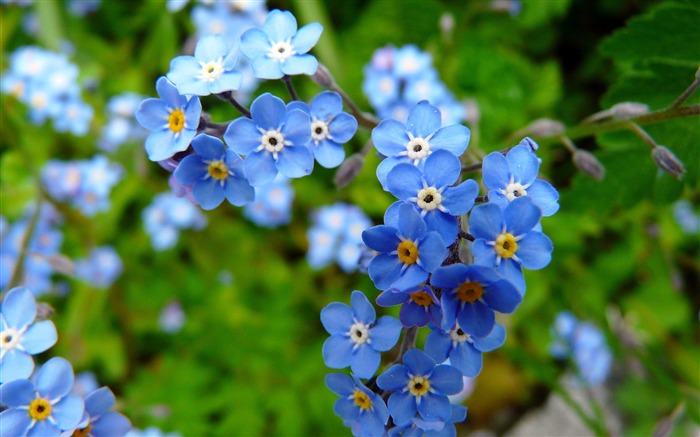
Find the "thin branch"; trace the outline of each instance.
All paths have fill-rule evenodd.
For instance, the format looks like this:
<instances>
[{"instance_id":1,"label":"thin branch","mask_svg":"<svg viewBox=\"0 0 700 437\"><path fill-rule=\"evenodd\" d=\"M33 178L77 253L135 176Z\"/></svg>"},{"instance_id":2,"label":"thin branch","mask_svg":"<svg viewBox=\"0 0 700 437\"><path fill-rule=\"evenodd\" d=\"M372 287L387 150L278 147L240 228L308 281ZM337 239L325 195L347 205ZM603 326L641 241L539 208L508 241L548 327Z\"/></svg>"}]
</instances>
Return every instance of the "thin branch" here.
<instances>
[{"instance_id":1,"label":"thin branch","mask_svg":"<svg viewBox=\"0 0 700 437\"><path fill-rule=\"evenodd\" d=\"M42 199L40 196L36 202L35 208L29 222L22 240L20 249L14 269L12 273L11 279L8 285L8 290L20 285L23 276L24 264L32 238L34 235L41 212L42 203Z\"/></svg>"},{"instance_id":2,"label":"thin branch","mask_svg":"<svg viewBox=\"0 0 700 437\"><path fill-rule=\"evenodd\" d=\"M338 93L349 108L357 120L359 125L364 127L368 129L372 129L379 124L380 120L371 114L365 112L361 110L347 94L342 88L335 83L330 86L330 89Z\"/></svg>"},{"instance_id":3,"label":"thin branch","mask_svg":"<svg viewBox=\"0 0 700 437\"><path fill-rule=\"evenodd\" d=\"M668 109L678 108L695 92L700 85L700 66L696 72L696 76L694 82L689 85L687 89L670 105L669 105Z\"/></svg>"},{"instance_id":4,"label":"thin branch","mask_svg":"<svg viewBox=\"0 0 700 437\"><path fill-rule=\"evenodd\" d=\"M651 136L642 128L634 122L628 122L628 128L634 133L653 150L658 146Z\"/></svg>"},{"instance_id":5,"label":"thin branch","mask_svg":"<svg viewBox=\"0 0 700 437\"><path fill-rule=\"evenodd\" d=\"M289 93L292 100L300 100L299 96L294 87L292 81L291 76L287 75L286 75L284 76L283 77L283 81Z\"/></svg>"},{"instance_id":6,"label":"thin branch","mask_svg":"<svg viewBox=\"0 0 700 437\"><path fill-rule=\"evenodd\" d=\"M229 102L237 110L244 116L251 119L251 114L249 110L244 106L237 101L233 96L232 92L228 91L216 95L219 99Z\"/></svg>"}]
</instances>

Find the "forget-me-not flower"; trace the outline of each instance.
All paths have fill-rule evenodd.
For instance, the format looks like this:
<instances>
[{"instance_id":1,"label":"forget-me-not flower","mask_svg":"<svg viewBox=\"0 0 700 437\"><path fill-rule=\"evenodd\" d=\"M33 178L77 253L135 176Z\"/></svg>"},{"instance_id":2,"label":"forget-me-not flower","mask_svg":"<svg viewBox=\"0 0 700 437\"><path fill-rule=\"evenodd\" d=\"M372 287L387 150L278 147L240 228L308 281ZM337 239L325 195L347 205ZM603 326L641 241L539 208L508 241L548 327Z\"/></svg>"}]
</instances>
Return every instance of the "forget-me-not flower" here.
<instances>
[{"instance_id":1,"label":"forget-me-not flower","mask_svg":"<svg viewBox=\"0 0 700 437\"><path fill-rule=\"evenodd\" d=\"M107 387L102 387L91 392L84 398L85 406L85 411L83 417L77 427L75 436L86 437L124 437L131 429L131 422L123 415L111 410L115 402L115 397L111 390Z\"/></svg>"},{"instance_id":2,"label":"forget-me-not flower","mask_svg":"<svg viewBox=\"0 0 700 437\"><path fill-rule=\"evenodd\" d=\"M358 435L365 437L382 437L385 433L385 426L389 418L389 413L382 397L368 389L356 376L351 377L341 373L331 373L326 376L325 381L329 389L341 397L334 404L334 411L348 424L359 431Z\"/></svg>"},{"instance_id":3,"label":"forget-me-not flower","mask_svg":"<svg viewBox=\"0 0 700 437\"><path fill-rule=\"evenodd\" d=\"M436 326L428 336L425 345L425 352L437 362L443 362L449 358L450 364L460 370L464 376L475 377L481 370L483 363L482 352L489 352L498 348L504 344L506 332L502 325L496 324L488 335L481 337L472 336L462 330L458 322L452 329L444 330Z\"/></svg>"},{"instance_id":4,"label":"forget-me-not flower","mask_svg":"<svg viewBox=\"0 0 700 437\"><path fill-rule=\"evenodd\" d=\"M405 291L390 289L383 292L377 297L376 302L379 306L387 307L402 304L399 314L399 318L402 324L406 327L418 326L419 327L424 326L431 322L437 324L441 323L442 317L442 313L440 301L430 286L421 285Z\"/></svg>"},{"instance_id":5,"label":"forget-me-not flower","mask_svg":"<svg viewBox=\"0 0 700 437\"><path fill-rule=\"evenodd\" d=\"M255 193L255 198L254 202L246 204L244 208L244 216L260 227L274 228L291 222L291 211L295 193L287 178L280 174L278 176L270 183L260 186L254 187Z\"/></svg>"},{"instance_id":6,"label":"forget-me-not flower","mask_svg":"<svg viewBox=\"0 0 700 437\"><path fill-rule=\"evenodd\" d=\"M389 316L382 316L377 321L375 309L363 293L356 290L351 294L351 306L338 302L334 302L326 306L321 312L321 320L324 327L331 335L325 342L323 346L323 355L326 366L333 368L342 368L350 366L354 374L361 378L369 378L373 376L381 362L381 352L387 351L395 345L401 333L402 325L397 319Z\"/></svg>"}]
</instances>

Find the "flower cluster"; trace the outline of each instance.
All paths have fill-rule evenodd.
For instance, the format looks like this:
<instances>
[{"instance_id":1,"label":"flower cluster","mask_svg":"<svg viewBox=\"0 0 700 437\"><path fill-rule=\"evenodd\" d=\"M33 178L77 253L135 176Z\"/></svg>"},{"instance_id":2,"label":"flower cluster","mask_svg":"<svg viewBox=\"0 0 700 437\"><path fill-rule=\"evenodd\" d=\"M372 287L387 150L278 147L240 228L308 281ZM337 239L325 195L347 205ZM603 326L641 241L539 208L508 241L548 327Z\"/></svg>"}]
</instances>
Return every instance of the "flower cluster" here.
<instances>
[{"instance_id":1,"label":"flower cluster","mask_svg":"<svg viewBox=\"0 0 700 437\"><path fill-rule=\"evenodd\" d=\"M123 264L121 259L113 247L109 246L105 246L92 249L88 257L83 259L79 259L75 261L75 276L95 287L104 288L108 288L121 276L123 269Z\"/></svg>"},{"instance_id":2,"label":"flower cluster","mask_svg":"<svg viewBox=\"0 0 700 437\"><path fill-rule=\"evenodd\" d=\"M464 105L460 103L442 81L432 64L432 58L430 54L423 52L415 45L407 45L400 48L389 46L376 50L369 64L364 67L364 74L363 91L378 114L382 119L391 118L402 121L406 120L410 109L419 101L427 100L440 109L443 121L449 125L461 122L466 118L466 110Z\"/></svg>"},{"instance_id":3,"label":"flower cluster","mask_svg":"<svg viewBox=\"0 0 700 437\"><path fill-rule=\"evenodd\" d=\"M553 340L550 346L550 353L556 358L562 360L570 359L574 364L577 374L577 381L586 386L595 386L603 384L609 375L612 364L612 354L604 334L600 329L590 323L579 321L574 315L567 311L558 313L551 330Z\"/></svg>"},{"instance_id":4,"label":"flower cluster","mask_svg":"<svg viewBox=\"0 0 700 437\"><path fill-rule=\"evenodd\" d=\"M359 260L365 247L362 241L362 232L371 225L371 221L358 207L342 203L332 205L320 208L311 213L312 225L307 232L307 236L309 243L309 249L307 253L307 259L312 268L319 269L325 267L334 261L347 273L353 272L358 268Z\"/></svg>"},{"instance_id":5,"label":"flower cluster","mask_svg":"<svg viewBox=\"0 0 700 437\"><path fill-rule=\"evenodd\" d=\"M110 207L109 196L113 188L121 179L124 171L120 165L112 163L103 155L96 155L92 159L77 161L68 161L50 160L43 166L41 177L44 188L53 199L62 202L69 202L87 216L93 216L99 212L107 211Z\"/></svg>"},{"instance_id":6,"label":"flower cluster","mask_svg":"<svg viewBox=\"0 0 700 437\"><path fill-rule=\"evenodd\" d=\"M41 125L49 118L53 120L54 128L60 132L70 132L75 135L82 136L87 134L93 115L93 108L83 101L81 95L81 87L77 81L79 71L76 65L69 62L64 54L49 51L33 46L27 46L18 49L9 56L10 69L2 74L1 87L3 93L11 94L30 107L29 118L34 124Z\"/></svg>"},{"instance_id":7,"label":"flower cluster","mask_svg":"<svg viewBox=\"0 0 700 437\"><path fill-rule=\"evenodd\" d=\"M383 187L398 199L385 211L384 224L365 229L361 240L375 253L366 270L380 293L376 300L379 306L401 305L398 321L376 320L374 310L361 292L352 292L352 308L340 303L331 303L321 312L321 320L331 336L323 346L325 364L332 368L351 367L353 378L335 374L329 375L326 381L330 389L341 396L335 410L356 435L454 434L454 424L465 419L467 410L460 405L453 405L448 397L463 391L465 377L474 377L480 373L483 362L482 354L504 345L507 331L496 320L496 313L510 314L520 305L525 292L525 280L521 269L542 269L551 259L552 243L541 231L540 219L558 210L558 193L549 183L537 178L540 162L535 153L537 146L529 137L513 148L487 155L482 163L483 183L487 191L480 196L478 182L464 178L460 157L466 150L470 136L469 129L460 125L443 125L439 108L426 101L420 101L410 110L405 124L393 119L384 120L371 132L376 149L386 158L378 165L377 176ZM400 329L406 329L400 360L375 377L381 363L380 353L394 346ZM414 348L417 328L426 326L430 329L423 351ZM422 58L411 58L414 64L429 62Z\"/></svg>"},{"instance_id":8,"label":"flower cluster","mask_svg":"<svg viewBox=\"0 0 700 437\"><path fill-rule=\"evenodd\" d=\"M0 344L1 348L0 365L0 405L3 410L0 414L0 435L15 436L37 435L46 436L62 435L123 436L132 428L126 416L111 410L116 400L108 387L98 388L82 397L73 393L74 377L72 366L67 360L59 357L52 358L42 365L31 378L34 362L31 355L45 351L56 343L57 333L53 322L48 320L36 321L37 304L31 291L25 288L13 288L7 292L2 302L0 317Z\"/></svg>"},{"instance_id":9,"label":"flower cluster","mask_svg":"<svg viewBox=\"0 0 700 437\"><path fill-rule=\"evenodd\" d=\"M164 250L172 247L177 243L180 231L184 229L201 229L206 226L206 219L199 210L186 200L175 196L171 193L167 192L155 196L152 203L144 209L142 214L146 232L149 234L153 247L157 250Z\"/></svg>"},{"instance_id":10,"label":"flower cluster","mask_svg":"<svg viewBox=\"0 0 700 437\"><path fill-rule=\"evenodd\" d=\"M141 102L144 98L140 95L133 93L124 93L119 95L112 97L107 104L107 109L108 121L102 129L100 138L98 142L98 147L105 152L114 152L122 145L129 142L143 141L147 135L147 131L136 122L135 114Z\"/></svg>"},{"instance_id":11,"label":"flower cluster","mask_svg":"<svg viewBox=\"0 0 700 437\"><path fill-rule=\"evenodd\" d=\"M271 182L262 186L254 187L255 193L255 200L245 205L244 210L244 216L258 226L269 228L275 228L282 225L287 224L291 221L291 209L295 194L288 178L279 175Z\"/></svg>"}]
</instances>

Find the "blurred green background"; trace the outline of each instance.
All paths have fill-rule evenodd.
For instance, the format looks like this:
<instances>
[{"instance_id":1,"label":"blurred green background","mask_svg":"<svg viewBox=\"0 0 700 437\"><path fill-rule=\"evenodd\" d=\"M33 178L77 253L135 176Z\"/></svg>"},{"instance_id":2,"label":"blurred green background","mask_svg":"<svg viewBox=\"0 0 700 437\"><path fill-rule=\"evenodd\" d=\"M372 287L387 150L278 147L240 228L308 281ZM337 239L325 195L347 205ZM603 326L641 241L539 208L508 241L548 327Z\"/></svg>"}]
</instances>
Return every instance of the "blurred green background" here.
<instances>
[{"instance_id":1,"label":"blurred green background","mask_svg":"<svg viewBox=\"0 0 700 437\"><path fill-rule=\"evenodd\" d=\"M140 428L152 425L188 436L219 435L350 435L332 411L335 396L325 386L321 345L327 336L319 320L319 310L332 301L348 302L351 290L360 289L372 299L378 293L366 274L346 275L335 265L315 273L305 261L309 210L341 200L357 204L378 223L392 196L382 191L373 173L379 159L371 155L358 178L341 191L332 184L333 171L318 167L312 176L292 182L296 193L292 224L273 230L257 228L228 203L207 214L209 225L202 231L185 231L175 249L155 253L143 228L141 212L155 194L168 190L167 173L146 158L142 144L129 144L110 157L126 169L126 177L113 189L111 210L90 220L65 205L63 254L73 258L85 255L92 245L113 244L126 264L124 274L109 290L97 290L65 276L70 292L43 298L55 307L59 341L45 356L66 356L77 370L91 370L119 396L121 409ZM562 390L559 380L565 369L549 356L550 326L557 312L566 309L604 329L615 356L615 366L607 385L615 408L605 412L621 418L625 435L647 435L679 405L684 406L673 435L689 435L700 423L699 236L684 233L673 217L672 204L682 198L699 205L700 124L696 116L647 126L654 140L671 148L686 165L687 174L680 182L657 170L646 145L627 130L575 139L577 146L592 151L608 171L602 182L577 172L566 149L552 138L540 138L541 173L561 191L561 211L543 224L555 247L552 263L543 271L527 272L528 290L520 309L501 321L509 328L506 346L487 355L473 395L465 402L470 414L460 433L483 429L504 432L525 414L543 404L549 393ZM323 1L268 1L268 7L293 11L301 25L319 20L326 30L313 52L332 71L338 82L364 109L370 109L361 92L362 69L377 47L413 43L431 53L443 80L460 99L475 99L481 116L467 125L473 130L470 150L491 151L514 145L511 135L542 116L573 126L588 115L623 101L644 102L654 110L668 106L694 79L700 60L700 6L696 1L594 0L523 1L518 15L497 10L492 1L407 1L359 0ZM106 0L96 12L81 20L67 14L62 2L38 1L34 7L41 25L37 41L22 31L21 21L29 9L3 6L0 27L2 70L8 67L7 55L20 46L35 44L55 51L63 38L76 45L71 61L79 65L81 78L96 81L84 98L96 109L91 135L80 137L55 133L50 124L37 128L27 121L23 105L3 94L0 118L0 182L2 215L13 221L40 195L36 181L41 167L49 158L84 159L96 154L96 138L105 120L105 103L111 96L128 91L155 96L154 84L194 30L188 12L168 13L162 1L125 2ZM178 334L165 334L157 324L161 309L174 299L182 303L187 321ZM210 96L202 103L218 122L238 116L234 110ZM321 89L305 77L294 82L307 100ZM345 150L358 151L370 135L362 129ZM448 13L454 18L454 30L441 31L440 20ZM258 91L271 90L283 95L282 84L264 83ZM700 103L700 93L687 102Z\"/></svg>"}]
</instances>

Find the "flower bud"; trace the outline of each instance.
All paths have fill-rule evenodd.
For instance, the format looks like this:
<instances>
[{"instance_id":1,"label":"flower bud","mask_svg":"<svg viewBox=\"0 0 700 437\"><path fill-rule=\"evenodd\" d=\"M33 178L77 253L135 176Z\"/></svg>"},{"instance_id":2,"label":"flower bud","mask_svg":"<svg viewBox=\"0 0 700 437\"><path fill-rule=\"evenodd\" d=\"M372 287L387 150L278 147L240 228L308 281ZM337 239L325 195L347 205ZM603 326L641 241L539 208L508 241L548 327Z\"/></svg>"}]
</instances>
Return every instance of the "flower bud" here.
<instances>
[{"instance_id":1,"label":"flower bud","mask_svg":"<svg viewBox=\"0 0 700 437\"><path fill-rule=\"evenodd\" d=\"M47 304L43 302L37 302L36 311L36 320L44 320L48 319L53 316L55 312L54 308Z\"/></svg>"},{"instance_id":2,"label":"flower bud","mask_svg":"<svg viewBox=\"0 0 700 437\"><path fill-rule=\"evenodd\" d=\"M439 26L441 31L444 35L451 35L455 27L455 20L454 16L450 13L444 13L440 18L439 22Z\"/></svg>"},{"instance_id":3,"label":"flower bud","mask_svg":"<svg viewBox=\"0 0 700 437\"><path fill-rule=\"evenodd\" d=\"M323 87L328 88L332 87L336 83L332 75L328 69L324 65L319 63L317 70L311 77L314 82Z\"/></svg>"},{"instance_id":4,"label":"flower bud","mask_svg":"<svg viewBox=\"0 0 700 437\"><path fill-rule=\"evenodd\" d=\"M536 152L538 150L539 146L536 142L529 137L525 137L518 145L523 145L529 148L532 152Z\"/></svg>"},{"instance_id":5,"label":"flower bud","mask_svg":"<svg viewBox=\"0 0 700 437\"><path fill-rule=\"evenodd\" d=\"M70 276L74 275L75 271L75 266L72 260L63 255L58 254L54 254L47 257L43 257L54 270L59 273Z\"/></svg>"},{"instance_id":6,"label":"flower bud","mask_svg":"<svg viewBox=\"0 0 700 437\"><path fill-rule=\"evenodd\" d=\"M649 112L649 106L645 104L633 102L623 102L615 105L610 108L610 113L614 118L623 120L646 114Z\"/></svg>"},{"instance_id":7,"label":"flower bud","mask_svg":"<svg viewBox=\"0 0 700 437\"><path fill-rule=\"evenodd\" d=\"M594 155L587 151L581 149L577 149L573 154L573 161L578 170L592 177L597 180L602 180L605 175L605 168L597 159Z\"/></svg>"},{"instance_id":8,"label":"flower bud","mask_svg":"<svg viewBox=\"0 0 700 437\"><path fill-rule=\"evenodd\" d=\"M652 150L652 157L659 168L668 173L676 179L680 179L685 172L685 168L682 162L665 146L658 146Z\"/></svg>"},{"instance_id":9,"label":"flower bud","mask_svg":"<svg viewBox=\"0 0 700 437\"><path fill-rule=\"evenodd\" d=\"M334 178L334 182L338 188L342 188L348 185L360 172L363 166L365 157L362 153L356 153L345 160L336 173Z\"/></svg>"},{"instance_id":10,"label":"flower bud","mask_svg":"<svg viewBox=\"0 0 700 437\"><path fill-rule=\"evenodd\" d=\"M532 135L540 137L560 135L566 130L564 124L558 121L544 118L533 121L528 127L528 130Z\"/></svg>"}]
</instances>

